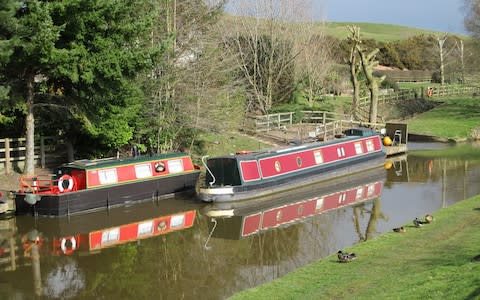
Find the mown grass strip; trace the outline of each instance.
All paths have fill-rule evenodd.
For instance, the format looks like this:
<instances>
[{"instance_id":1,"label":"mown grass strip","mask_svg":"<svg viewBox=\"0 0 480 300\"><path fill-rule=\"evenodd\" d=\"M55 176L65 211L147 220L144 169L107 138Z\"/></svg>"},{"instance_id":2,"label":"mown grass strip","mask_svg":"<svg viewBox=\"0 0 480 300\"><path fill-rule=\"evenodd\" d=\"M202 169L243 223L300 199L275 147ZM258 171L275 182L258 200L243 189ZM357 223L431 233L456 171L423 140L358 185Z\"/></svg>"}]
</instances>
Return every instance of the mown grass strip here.
<instances>
[{"instance_id":1,"label":"mown grass strip","mask_svg":"<svg viewBox=\"0 0 480 300\"><path fill-rule=\"evenodd\" d=\"M417 229L411 224L406 224L407 231L403 233L387 233L373 240L359 244L347 250L358 254L358 259L349 263L338 263L335 254L291 273L274 281L234 295L231 299L401 299L480 299L480 262L473 262L472 258L480 253L480 195L437 212L433 223Z\"/></svg>"}]
</instances>

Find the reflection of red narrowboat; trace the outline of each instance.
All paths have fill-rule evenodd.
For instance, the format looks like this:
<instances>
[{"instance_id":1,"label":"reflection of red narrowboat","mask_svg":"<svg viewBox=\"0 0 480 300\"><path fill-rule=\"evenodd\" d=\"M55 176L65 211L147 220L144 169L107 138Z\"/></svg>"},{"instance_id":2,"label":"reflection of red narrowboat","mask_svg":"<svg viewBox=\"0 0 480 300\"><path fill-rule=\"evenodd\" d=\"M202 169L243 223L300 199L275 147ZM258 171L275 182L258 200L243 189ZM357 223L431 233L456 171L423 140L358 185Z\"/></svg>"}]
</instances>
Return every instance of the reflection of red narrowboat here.
<instances>
[{"instance_id":1,"label":"reflection of red narrowboat","mask_svg":"<svg viewBox=\"0 0 480 300\"><path fill-rule=\"evenodd\" d=\"M369 171L365 174L355 176L340 182L334 180L320 186L315 190L300 190L287 196L260 200L255 199L239 202L211 204L204 209L205 214L216 219L220 227L215 229L214 236L225 238L241 238L282 226L287 226L318 214L378 198L381 194L385 174L384 170L379 169Z\"/></svg>"},{"instance_id":2,"label":"reflection of red narrowboat","mask_svg":"<svg viewBox=\"0 0 480 300\"><path fill-rule=\"evenodd\" d=\"M52 244L54 254L61 255L70 255L78 251L93 251L115 246L126 243L169 233L175 231L186 229L193 226L196 215L196 210L188 210L190 211L181 212L170 215L154 218L117 226L95 230L87 233L81 233L59 237L54 237Z\"/></svg>"},{"instance_id":3,"label":"reflection of red narrowboat","mask_svg":"<svg viewBox=\"0 0 480 300\"><path fill-rule=\"evenodd\" d=\"M225 202L256 198L325 180L343 176L373 168L383 164L385 157L384 149L379 135L371 129L363 128L345 130L346 137L326 142L320 142L263 151L244 153L238 153L234 155L210 158L205 164L207 170L205 184L199 191L199 199L208 202Z\"/></svg>"},{"instance_id":4,"label":"reflection of red narrowboat","mask_svg":"<svg viewBox=\"0 0 480 300\"><path fill-rule=\"evenodd\" d=\"M173 153L153 156L121 159L81 160L66 164L58 168L53 178L46 176L37 176L21 177L20 182L20 190L15 194L16 212L20 214L25 213L60 216L95 209L109 207L149 199L156 199L160 197L186 191L193 191L200 171L194 166L190 157L183 153Z\"/></svg>"}]
</instances>

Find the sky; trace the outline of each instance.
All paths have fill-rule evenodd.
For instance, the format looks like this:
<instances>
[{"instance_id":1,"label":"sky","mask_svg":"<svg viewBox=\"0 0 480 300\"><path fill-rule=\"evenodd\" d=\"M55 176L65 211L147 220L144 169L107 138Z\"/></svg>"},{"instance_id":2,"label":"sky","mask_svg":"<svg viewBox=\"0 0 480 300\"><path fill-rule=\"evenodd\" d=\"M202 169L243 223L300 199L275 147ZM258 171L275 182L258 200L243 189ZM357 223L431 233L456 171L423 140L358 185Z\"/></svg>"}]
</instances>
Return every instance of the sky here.
<instances>
[{"instance_id":1,"label":"sky","mask_svg":"<svg viewBox=\"0 0 480 300\"><path fill-rule=\"evenodd\" d=\"M463 23L464 15L463 5L464 0L313 0L314 6L315 19L330 22L363 22L402 25L437 31L464 34L466 33Z\"/></svg>"}]
</instances>

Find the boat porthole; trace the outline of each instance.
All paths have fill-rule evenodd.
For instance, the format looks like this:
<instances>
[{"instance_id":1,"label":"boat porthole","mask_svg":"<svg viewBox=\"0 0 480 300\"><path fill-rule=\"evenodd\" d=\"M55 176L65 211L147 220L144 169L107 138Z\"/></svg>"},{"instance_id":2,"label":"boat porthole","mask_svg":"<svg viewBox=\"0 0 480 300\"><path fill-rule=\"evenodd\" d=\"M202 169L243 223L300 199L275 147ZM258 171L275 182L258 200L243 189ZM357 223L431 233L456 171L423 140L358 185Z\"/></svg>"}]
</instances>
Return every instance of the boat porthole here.
<instances>
[{"instance_id":1,"label":"boat porthole","mask_svg":"<svg viewBox=\"0 0 480 300\"><path fill-rule=\"evenodd\" d=\"M162 162L156 162L154 168L155 166L155 171L158 172L163 172L165 169L165 164Z\"/></svg>"},{"instance_id":2,"label":"boat porthole","mask_svg":"<svg viewBox=\"0 0 480 300\"><path fill-rule=\"evenodd\" d=\"M300 215L302 215L304 210L304 209L303 205L300 205L297 210L297 214Z\"/></svg>"},{"instance_id":3,"label":"boat porthole","mask_svg":"<svg viewBox=\"0 0 480 300\"><path fill-rule=\"evenodd\" d=\"M277 161L275 162L275 166L274 166L276 171L279 172L281 171L281 166L279 161Z\"/></svg>"},{"instance_id":4,"label":"boat porthole","mask_svg":"<svg viewBox=\"0 0 480 300\"><path fill-rule=\"evenodd\" d=\"M282 211L278 211L276 215L276 221L279 222L282 220L283 215Z\"/></svg>"},{"instance_id":5,"label":"boat porthole","mask_svg":"<svg viewBox=\"0 0 480 300\"><path fill-rule=\"evenodd\" d=\"M302 161L301 157L297 157L296 160L297 166L300 167L302 166Z\"/></svg>"},{"instance_id":6,"label":"boat porthole","mask_svg":"<svg viewBox=\"0 0 480 300\"><path fill-rule=\"evenodd\" d=\"M158 223L157 227L158 231L162 231L166 230L167 226L166 222L164 221L162 221Z\"/></svg>"}]
</instances>

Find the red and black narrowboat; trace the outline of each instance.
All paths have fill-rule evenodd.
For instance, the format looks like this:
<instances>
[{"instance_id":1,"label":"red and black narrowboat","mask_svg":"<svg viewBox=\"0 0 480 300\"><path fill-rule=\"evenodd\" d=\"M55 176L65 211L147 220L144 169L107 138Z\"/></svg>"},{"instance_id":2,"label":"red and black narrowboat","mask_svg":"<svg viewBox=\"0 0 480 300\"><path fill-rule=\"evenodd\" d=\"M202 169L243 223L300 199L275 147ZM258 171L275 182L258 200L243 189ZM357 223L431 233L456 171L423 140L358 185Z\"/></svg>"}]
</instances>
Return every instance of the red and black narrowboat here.
<instances>
[{"instance_id":1,"label":"red and black narrowboat","mask_svg":"<svg viewBox=\"0 0 480 300\"><path fill-rule=\"evenodd\" d=\"M215 219L215 229L211 235L217 238L234 239L241 239L276 228L288 226L300 222L316 215L379 198L381 195L386 173L380 167L351 177L318 183L310 187L298 188L295 193L280 194L264 199L256 199L234 202L214 202L205 207L203 211L204 214Z\"/></svg>"},{"instance_id":2,"label":"red and black narrowboat","mask_svg":"<svg viewBox=\"0 0 480 300\"><path fill-rule=\"evenodd\" d=\"M54 255L68 255L96 253L104 249L113 247L123 244L193 228L197 214L196 209L199 205L187 199L178 199L170 198L157 202L147 202L139 203L131 207L127 206L119 207L108 210L100 210L87 214L73 215L68 218L30 218L18 223L18 231L22 237L22 244L41 241L44 251Z\"/></svg>"},{"instance_id":3,"label":"red and black narrowboat","mask_svg":"<svg viewBox=\"0 0 480 300\"><path fill-rule=\"evenodd\" d=\"M362 171L384 164L385 158L385 153L380 135L368 128L356 128L344 131L344 137L325 142L318 142L261 151L252 152L242 151L232 155L210 158L205 162L206 172L205 184L200 188L198 196L202 200L208 202L214 201L219 202L243 200L260 197L313 183Z\"/></svg>"},{"instance_id":4,"label":"red and black narrowboat","mask_svg":"<svg viewBox=\"0 0 480 300\"><path fill-rule=\"evenodd\" d=\"M143 156L120 159L80 160L60 166L53 176L29 176L20 178L20 190L15 194L16 214L32 213L38 215L59 216L127 204L139 201L171 196L177 193L190 191L194 192L199 173L198 167L193 164L190 156L184 153L171 153L151 156Z\"/></svg>"}]
</instances>

